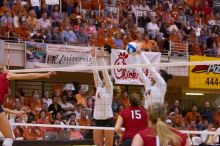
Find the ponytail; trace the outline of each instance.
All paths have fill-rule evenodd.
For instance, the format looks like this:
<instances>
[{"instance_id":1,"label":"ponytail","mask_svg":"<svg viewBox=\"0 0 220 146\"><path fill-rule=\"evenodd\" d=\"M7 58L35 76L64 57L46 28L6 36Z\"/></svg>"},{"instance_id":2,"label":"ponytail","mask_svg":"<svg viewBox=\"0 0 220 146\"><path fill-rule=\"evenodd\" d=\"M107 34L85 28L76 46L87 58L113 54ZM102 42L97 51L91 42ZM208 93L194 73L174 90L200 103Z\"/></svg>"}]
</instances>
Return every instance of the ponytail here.
<instances>
[{"instance_id":1,"label":"ponytail","mask_svg":"<svg viewBox=\"0 0 220 146\"><path fill-rule=\"evenodd\" d=\"M168 146L166 145L170 144L174 146L180 146L181 141L180 137L175 134L170 128L169 126L164 123L164 122L159 119L158 119L156 124L155 127L155 131L160 140L160 142L161 146Z\"/></svg>"}]
</instances>

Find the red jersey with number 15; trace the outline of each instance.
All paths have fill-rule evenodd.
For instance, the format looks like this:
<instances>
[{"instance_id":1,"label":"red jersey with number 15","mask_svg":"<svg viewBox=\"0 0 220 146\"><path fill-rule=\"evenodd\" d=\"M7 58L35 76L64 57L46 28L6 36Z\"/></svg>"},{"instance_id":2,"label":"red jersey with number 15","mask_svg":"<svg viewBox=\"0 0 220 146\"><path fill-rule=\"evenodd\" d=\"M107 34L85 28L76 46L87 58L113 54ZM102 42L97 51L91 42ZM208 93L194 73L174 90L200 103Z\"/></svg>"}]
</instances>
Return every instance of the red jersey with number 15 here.
<instances>
[{"instance_id":1,"label":"red jersey with number 15","mask_svg":"<svg viewBox=\"0 0 220 146\"><path fill-rule=\"evenodd\" d=\"M136 134L141 130L143 130L147 128L148 126L148 118L146 109L141 107L130 107L120 112L120 114L123 119L123 127L125 128L125 132L123 134L123 139L133 138L135 134Z\"/></svg>"},{"instance_id":2,"label":"red jersey with number 15","mask_svg":"<svg viewBox=\"0 0 220 146\"><path fill-rule=\"evenodd\" d=\"M0 73L0 103L1 105L4 101L5 97L8 93L9 86L9 82L6 76L8 75L5 73Z\"/></svg>"}]
</instances>

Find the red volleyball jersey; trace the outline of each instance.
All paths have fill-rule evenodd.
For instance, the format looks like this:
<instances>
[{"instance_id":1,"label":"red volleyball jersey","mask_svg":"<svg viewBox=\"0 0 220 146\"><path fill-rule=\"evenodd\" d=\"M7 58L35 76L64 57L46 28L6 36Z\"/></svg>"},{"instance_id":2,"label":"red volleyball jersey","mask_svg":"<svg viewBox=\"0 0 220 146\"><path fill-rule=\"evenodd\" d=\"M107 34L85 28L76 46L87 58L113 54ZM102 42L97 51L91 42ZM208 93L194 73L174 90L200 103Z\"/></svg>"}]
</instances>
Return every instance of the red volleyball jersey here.
<instances>
[{"instance_id":1,"label":"red volleyball jersey","mask_svg":"<svg viewBox=\"0 0 220 146\"><path fill-rule=\"evenodd\" d=\"M154 131L153 128L149 128L144 130L143 130L139 132L139 133L142 138L144 142L144 146L156 146L156 136ZM181 142L180 146L185 146L186 142L186 135L172 128L171 129L172 131L180 137L181 141Z\"/></svg>"},{"instance_id":2,"label":"red volleyball jersey","mask_svg":"<svg viewBox=\"0 0 220 146\"><path fill-rule=\"evenodd\" d=\"M8 93L9 86L9 82L6 76L8 75L5 73L1 73L0 76L0 104L3 104L5 97Z\"/></svg>"},{"instance_id":3,"label":"red volleyball jersey","mask_svg":"<svg viewBox=\"0 0 220 146\"><path fill-rule=\"evenodd\" d=\"M122 116L123 120L123 125L125 128L125 132L123 134L123 139L132 138L133 138L135 134L136 134L141 130L143 130L147 128L148 126L148 118L146 109L141 107L129 107L121 112L120 115Z\"/></svg>"}]
</instances>

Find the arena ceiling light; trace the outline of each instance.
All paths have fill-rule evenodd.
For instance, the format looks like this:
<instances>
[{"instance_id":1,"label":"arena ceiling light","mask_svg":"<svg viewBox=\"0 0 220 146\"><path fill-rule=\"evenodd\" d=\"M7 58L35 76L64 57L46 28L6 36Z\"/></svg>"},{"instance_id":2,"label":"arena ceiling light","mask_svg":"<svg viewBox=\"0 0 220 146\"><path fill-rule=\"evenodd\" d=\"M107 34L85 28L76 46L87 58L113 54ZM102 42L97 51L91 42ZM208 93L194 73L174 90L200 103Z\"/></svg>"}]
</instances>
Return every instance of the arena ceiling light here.
<instances>
[{"instance_id":1,"label":"arena ceiling light","mask_svg":"<svg viewBox=\"0 0 220 146\"><path fill-rule=\"evenodd\" d=\"M196 93L189 92L185 93L185 95L196 96L201 96L205 94L203 93Z\"/></svg>"}]
</instances>

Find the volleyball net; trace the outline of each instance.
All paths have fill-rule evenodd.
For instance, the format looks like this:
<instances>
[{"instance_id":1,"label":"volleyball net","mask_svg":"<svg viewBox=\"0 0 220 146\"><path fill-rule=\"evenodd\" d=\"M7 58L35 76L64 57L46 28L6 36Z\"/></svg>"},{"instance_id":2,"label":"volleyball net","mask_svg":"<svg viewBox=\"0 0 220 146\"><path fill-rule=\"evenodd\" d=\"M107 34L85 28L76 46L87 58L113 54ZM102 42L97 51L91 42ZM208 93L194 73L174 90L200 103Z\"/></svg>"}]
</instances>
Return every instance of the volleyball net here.
<instances>
[{"instance_id":1,"label":"volleyball net","mask_svg":"<svg viewBox=\"0 0 220 146\"><path fill-rule=\"evenodd\" d=\"M114 60L107 60L112 63L104 65L100 62L100 58L97 59L97 65L70 67L72 66L64 67L29 69L15 70L10 70L10 72L19 73L28 73L52 71L61 72L86 72L91 74L89 78L93 78L92 73L97 70L100 73L105 70L114 78L115 85L120 86L124 91L128 92L128 95L133 92L140 93L143 98L143 104L149 105L156 101L163 102L168 106L168 111L167 115L168 119L167 123L176 128L190 137L199 137L202 135L211 135L217 137L220 133L218 130L218 120L214 119L215 113L218 113L218 108L220 105L218 94L220 90L220 81L219 77L220 69L220 61L218 58L214 58L201 56L190 56L190 61L173 62L167 63L160 63L160 61L155 61L154 55L146 56L149 59L150 63L146 63L142 57L137 62L136 57L124 54L120 54L120 56ZM61 125L57 124L15 123L10 124L14 127L20 126L25 127L35 127L51 129L62 129L68 131L79 131L78 136L86 131L91 134L93 130L110 130L114 131L114 127L99 127L94 124L89 124L89 126L80 126L73 122L73 125L65 123ZM157 78L160 74L160 70L167 72L167 78L170 73L174 77L165 84L159 84ZM160 93L164 91L165 87L166 95L158 100L149 100L145 101L147 94L151 92L155 92L155 97L162 95ZM119 104L119 105L115 110L112 103L112 108L114 116L119 114L125 107ZM180 100L179 107L182 111L177 111L171 107L173 107L175 100ZM91 108L92 112L82 106L85 111L90 112L92 119L86 118L90 120L91 123L94 118L92 114L95 110ZM205 108L211 109L213 115L208 115L204 113ZM112 98L117 99L114 97L118 95L117 100L121 101L120 96L123 96L122 91L118 91L119 93ZM213 127L205 131L196 130L199 126L203 126L202 130L208 129L211 123ZM210 103L210 107L204 107L204 102L207 101ZM189 112L193 111L197 114L190 116ZM144 73L145 77L141 77L140 72ZM205 121L208 121L208 125L203 125ZM105 102L103 106L108 105L110 104ZM98 112L102 113L103 107ZM102 74L101 79L106 78ZM157 88L151 89L156 86L157 84ZM86 74L85 80L87 80L87 76ZM95 100L93 104L97 104ZM196 105L196 109L192 109ZM216 130L213 130L214 126ZM187 129L193 129L191 130L185 130Z\"/></svg>"}]
</instances>

